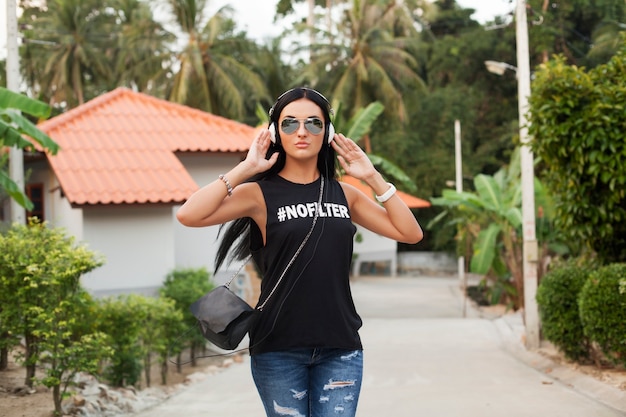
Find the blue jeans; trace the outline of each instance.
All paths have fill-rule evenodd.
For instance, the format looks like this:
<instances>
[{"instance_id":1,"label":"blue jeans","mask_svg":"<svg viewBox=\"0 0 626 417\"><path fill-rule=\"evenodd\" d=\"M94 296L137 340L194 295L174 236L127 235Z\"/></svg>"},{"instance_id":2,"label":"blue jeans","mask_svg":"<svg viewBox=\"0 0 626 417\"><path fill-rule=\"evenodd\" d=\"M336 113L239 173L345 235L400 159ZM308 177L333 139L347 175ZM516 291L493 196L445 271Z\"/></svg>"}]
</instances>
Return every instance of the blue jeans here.
<instances>
[{"instance_id":1,"label":"blue jeans","mask_svg":"<svg viewBox=\"0 0 626 417\"><path fill-rule=\"evenodd\" d=\"M363 366L362 350L322 349L307 349L255 354L251 358L252 375L268 417L290 416L295 417L326 417L338 415L342 417L355 417L361 387Z\"/></svg>"}]
</instances>

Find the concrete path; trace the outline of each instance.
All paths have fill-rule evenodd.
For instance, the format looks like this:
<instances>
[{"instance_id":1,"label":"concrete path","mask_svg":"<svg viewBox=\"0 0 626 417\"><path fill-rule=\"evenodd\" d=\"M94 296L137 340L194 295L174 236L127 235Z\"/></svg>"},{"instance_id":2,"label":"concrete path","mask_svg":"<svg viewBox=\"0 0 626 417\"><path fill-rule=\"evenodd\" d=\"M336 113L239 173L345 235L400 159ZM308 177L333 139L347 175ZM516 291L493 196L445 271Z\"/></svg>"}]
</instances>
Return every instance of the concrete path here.
<instances>
[{"instance_id":1,"label":"concrete path","mask_svg":"<svg viewBox=\"0 0 626 417\"><path fill-rule=\"evenodd\" d=\"M540 355L526 350L522 345L523 329L520 315L511 314L500 318L486 317L463 301L456 278L440 277L378 277L356 279L352 285L355 302L364 322L361 334L364 345L364 378L358 413L358 417L500 417L504 416L521 417L626 417L626 393L589 377L555 365ZM244 361L194 383L157 406L139 413L135 417L264 417L264 412L250 375L248 355Z\"/></svg>"}]
</instances>

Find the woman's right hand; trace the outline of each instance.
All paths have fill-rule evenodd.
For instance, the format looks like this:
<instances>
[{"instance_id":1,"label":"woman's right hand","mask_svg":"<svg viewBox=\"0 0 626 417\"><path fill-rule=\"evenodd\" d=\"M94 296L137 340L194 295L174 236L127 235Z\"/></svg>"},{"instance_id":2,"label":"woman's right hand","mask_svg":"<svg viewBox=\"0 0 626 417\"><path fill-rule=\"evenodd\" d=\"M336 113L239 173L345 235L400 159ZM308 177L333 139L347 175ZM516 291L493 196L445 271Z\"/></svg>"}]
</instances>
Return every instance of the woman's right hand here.
<instances>
[{"instance_id":1,"label":"woman's right hand","mask_svg":"<svg viewBox=\"0 0 626 417\"><path fill-rule=\"evenodd\" d=\"M275 152L271 155L269 159L266 159L266 155L271 143L270 130L262 129L252 143L244 161L248 167L248 168L254 172L250 176L266 171L272 167L277 161L279 153Z\"/></svg>"},{"instance_id":2,"label":"woman's right hand","mask_svg":"<svg viewBox=\"0 0 626 417\"><path fill-rule=\"evenodd\" d=\"M265 158L271 143L270 134L267 129L262 129L251 144L246 158L232 169L223 175L223 179L218 178L193 193L179 209L176 215L181 224L192 227L211 226L242 217L250 217L254 218L264 214L264 210L258 210L264 205L259 186L251 183L243 184L247 179L255 175L266 171L274 165L278 158L278 152L273 153L269 159Z\"/></svg>"}]
</instances>

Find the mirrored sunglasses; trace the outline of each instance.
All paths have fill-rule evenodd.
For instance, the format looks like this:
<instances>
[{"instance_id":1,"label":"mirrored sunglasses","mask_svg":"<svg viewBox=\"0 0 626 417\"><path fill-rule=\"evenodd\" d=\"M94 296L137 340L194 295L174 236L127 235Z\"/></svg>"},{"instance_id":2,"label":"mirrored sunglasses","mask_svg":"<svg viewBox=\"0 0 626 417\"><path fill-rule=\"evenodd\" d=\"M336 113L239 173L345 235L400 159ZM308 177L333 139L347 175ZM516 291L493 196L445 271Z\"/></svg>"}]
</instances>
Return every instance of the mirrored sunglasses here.
<instances>
[{"instance_id":1,"label":"mirrored sunglasses","mask_svg":"<svg viewBox=\"0 0 626 417\"><path fill-rule=\"evenodd\" d=\"M303 122L306 129L312 134L316 135L321 133L324 127L324 123L320 118L314 117L303 119L299 119L288 117L282 120L281 125L281 131L287 134L291 134L297 131L299 127L301 122Z\"/></svg>"}]
</instances>

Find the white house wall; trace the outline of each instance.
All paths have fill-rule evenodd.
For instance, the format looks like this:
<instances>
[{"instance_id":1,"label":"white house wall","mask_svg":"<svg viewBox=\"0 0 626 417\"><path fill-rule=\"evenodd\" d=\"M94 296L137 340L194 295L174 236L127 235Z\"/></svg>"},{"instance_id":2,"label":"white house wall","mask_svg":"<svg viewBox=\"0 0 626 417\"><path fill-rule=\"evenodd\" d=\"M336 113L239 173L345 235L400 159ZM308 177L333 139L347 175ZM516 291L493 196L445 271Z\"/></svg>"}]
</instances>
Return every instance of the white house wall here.
<instances>
[{"instance_id":1,"label":"white house wall","mask_svg":"<svg viewBox=\"0 0 626 417\"><path fill-rule=\"evenodd\" d=\"M179 206L175 206L172 213L175 235L175 263L178 268L194 268L205 267L211 274L214 269L214 261L218 246L217 238L219 227L191 228L182 225L175 219L175 214ZM215 180L219 175L229 171L241 160L242 155L236 154L231 155L223 154L211 155L196 153L192 154L181 154L177 155L195 182L201 187ZM236 269L235 264L229 269ZM222 269L226 268L225 264Z\"/></svg>"},{"instance_id":2,"label":"white house wall","mask_svg":"<svg viewBox=\"0 0 626 417\"><path fill-rule=\"evenodd\" d=\"M82 229L82 209L78 208L72 208L67 199L63 197L60 185L57 179L46 160L42 160L34 162L30 162L27 167L27 173L26 184L43 184L44 210L44 220L53 227L58 228L62 228L68 236L74 236L77 241L82 241L83 236Z\"/></svg>"},{"instance_id":3,"label":"white house wall","mask_svg":"<svg viewBox=\"0 0 626 417\"><path fill-rule=\"evenodd\" d=\"M131 292L147 294L156 294L167 275L175 268L174 231L171 206L165 205L108 206L87 207L83 210L84 240L90 249L105 256L105 265L85 275L82 282L85 288L97 296Z\"/></svg>"},{"instance_id":4,"label":"white house wall","mask_svg":"<svg viewBox=\"0 0 626 417\"><path fill-rule=\"evenodd\" d=\"M365 263L370 263L383 262L388 264L388 275L396 275L397 271L397 242L391 239L381 236L359 226L357 226L357 234L361 237L360 242L355 240L354 247L354 252L356 257L353 263L353 275L358 276L361 272L361 266Z\"/></svg>"},{"instance_id":5,"label":"white house wall","mask_svg":"<svg viewBox=\"0 0 626 417\"><path fill-rule=\"evenodd\" d=\"M56 178L50 170L49 175L52 186L50 192L45 190L48 200L52 200L52 204L49 204L46 209L46 218L56 227L64 228L68 234L74 236L79 241L83 241L83 210L80 208L72 208L69 202L63 195L59 184Z\"/></svg>"}]
</instances>

